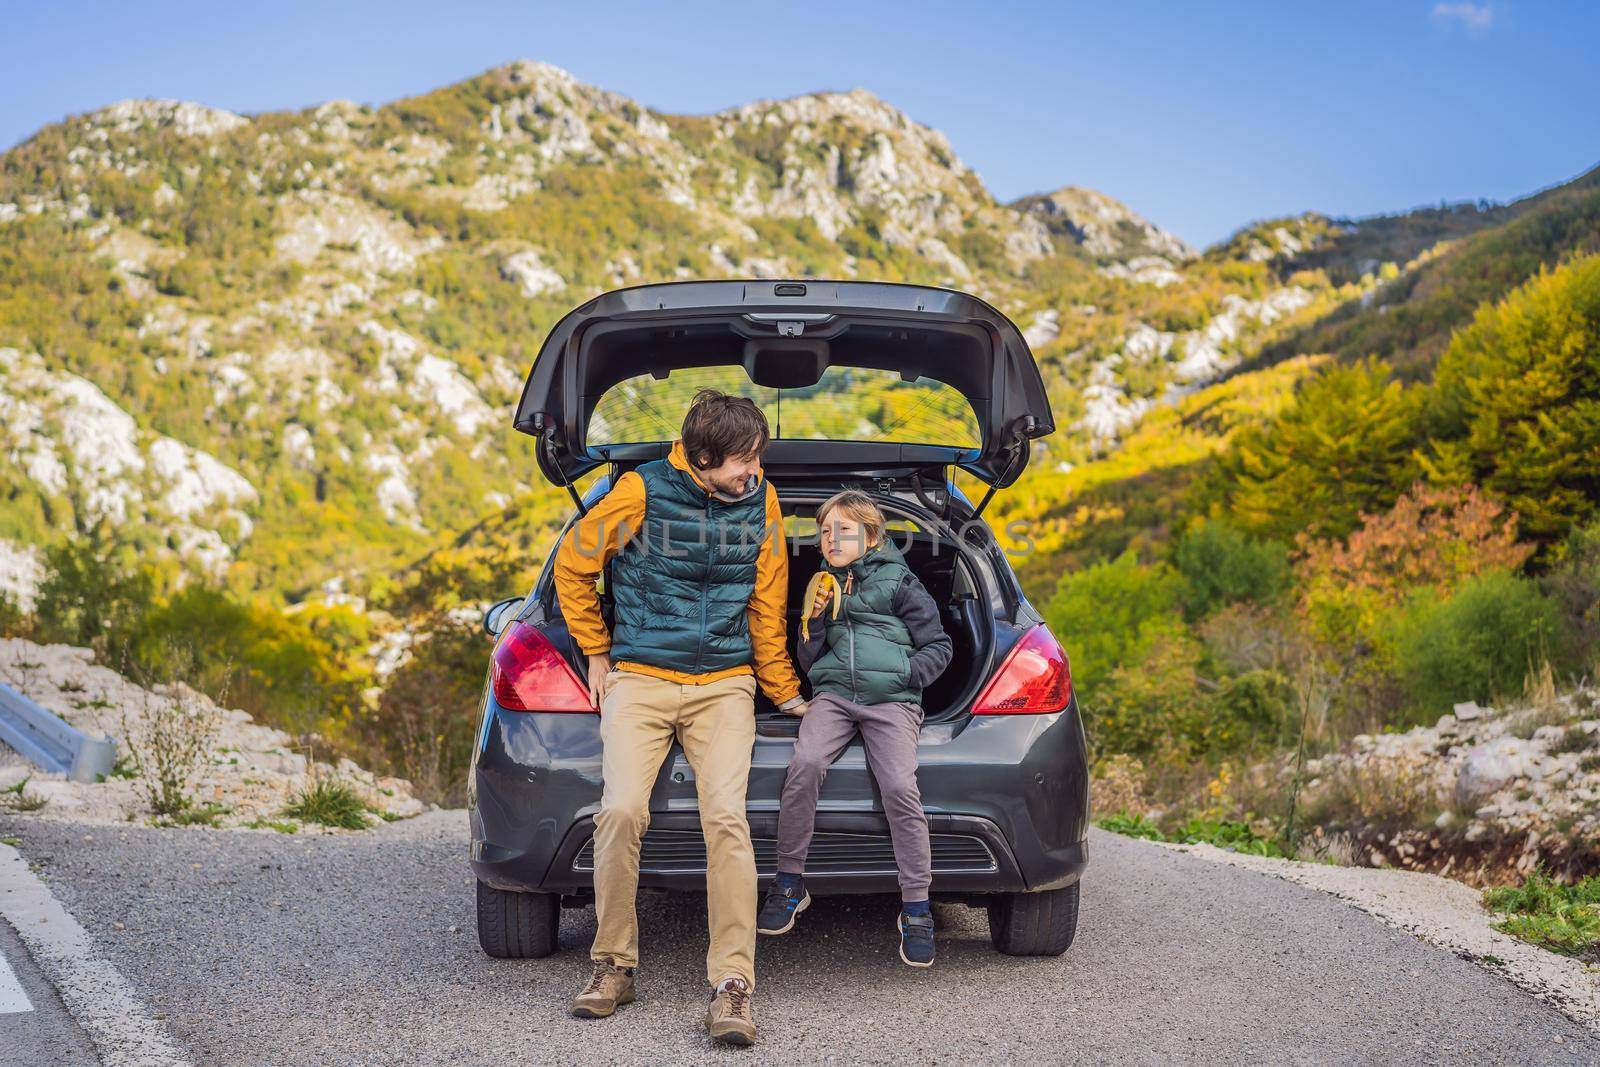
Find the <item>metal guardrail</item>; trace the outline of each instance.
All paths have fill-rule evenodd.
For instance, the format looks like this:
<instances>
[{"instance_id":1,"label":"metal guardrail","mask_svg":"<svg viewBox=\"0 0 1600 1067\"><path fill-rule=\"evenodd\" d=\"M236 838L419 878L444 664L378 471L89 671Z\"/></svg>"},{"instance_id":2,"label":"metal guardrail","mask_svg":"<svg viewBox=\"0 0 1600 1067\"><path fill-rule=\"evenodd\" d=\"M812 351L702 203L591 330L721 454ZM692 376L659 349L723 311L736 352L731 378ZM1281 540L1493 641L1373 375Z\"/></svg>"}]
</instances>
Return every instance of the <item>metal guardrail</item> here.
<instances>
[{"instance_id":1,"label":"metal guardrail","mask_svg":"<svg viewBox=\"0 0 1600 1067\"><path fill-rule=\"evenodd\" d=\"M75 781L92 782L99 776L109 774L115 766L116 742L108 737L92 737L73 727L51 712L4 684L0 684L0 740L45 770L66 775Z\"/></svg>"}]
</instances>

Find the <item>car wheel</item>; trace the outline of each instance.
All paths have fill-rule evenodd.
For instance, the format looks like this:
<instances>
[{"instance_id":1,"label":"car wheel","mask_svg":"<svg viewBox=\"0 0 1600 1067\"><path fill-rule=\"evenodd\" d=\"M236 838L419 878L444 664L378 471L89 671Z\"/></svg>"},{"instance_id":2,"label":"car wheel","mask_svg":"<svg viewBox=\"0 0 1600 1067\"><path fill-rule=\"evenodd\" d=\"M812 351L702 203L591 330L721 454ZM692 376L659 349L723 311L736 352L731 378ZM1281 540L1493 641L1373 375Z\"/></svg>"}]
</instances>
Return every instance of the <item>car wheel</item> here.
<instances>
[{"instance_id":1,"label":"car wheel","mask_svg":"<svg viewBox=\"0 0 1600 1067\"><path fill-rule=\"evenodd\" d=\"M1003 954L1017 956L1059 956L1073 944L1079 915L1080 883L1076 883L1057 890L996 894L988 903L991 942Z\"/></svg>"},{"instance_id":2,"label":"car wheel","mask_svg":"<svg viewBox=\"0 0 1600 1067\"><path fill-rule=\"evenodd\" d=\"M503 891L478 881L476 893L477 928L480 945L487 955L497 958L541 958L552 954L558 946L559 895L544 893Z\"/></svg>"}]
</instances>

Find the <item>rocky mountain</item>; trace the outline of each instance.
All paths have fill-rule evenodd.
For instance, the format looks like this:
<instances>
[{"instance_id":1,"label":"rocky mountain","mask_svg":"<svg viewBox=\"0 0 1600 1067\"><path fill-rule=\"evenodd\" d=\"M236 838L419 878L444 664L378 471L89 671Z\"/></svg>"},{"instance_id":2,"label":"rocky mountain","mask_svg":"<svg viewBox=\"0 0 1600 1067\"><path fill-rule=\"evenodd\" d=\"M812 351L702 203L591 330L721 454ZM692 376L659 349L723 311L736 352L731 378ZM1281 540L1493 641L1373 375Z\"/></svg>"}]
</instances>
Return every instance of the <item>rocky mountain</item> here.
<instances>
[{"instance_id":1,"label":"rocky mountain","mask_svg":"<svg viewBox=\"0 0 1600 1067\"><path fill-rule=\"evenodd\" d=\"M47 128L0 157L0 574L24 597L39 549L105 522L182 568L293 602L323 587L386 595L406 561L459 548L457 531L492 528L522 544L495 515L559 516L507 414L542 335L564 310L601 290L645 281L714 276L858 276L956 286L983 294L1023 325L1047 376L1061 432L1045 446L1040 472L1071 468L1106 452L1146 415L1291 340L1340 308L1359 304L1425 256L1404 245L1385 269L1349 280L1331 265L1296 265L1332 223L1239 238L1202 256L1101 193L1071 188L1002 205L939 133L864 90L764 101L709 115L665 115L542 63L516 62L427 94L372 108L338 100L302 111L243 116L192 103L128 100Z\"/></svg>"},{"instance_id":2,"label":"rocky mountain","mask_svg":"<svg viewBox=\"0 0 1600 1067\"><path fill-rule=\"evenodd\" d=\"M1266 347L1261 358L1269 362L1297 352L1329 352L1347 359L1373 355L1389 360L1406 377L1426 377L1455 330L1467 324L1479 307L1497 300L1541 270L1550 269L1571 258L1600 251L1600 167L1565 183L1508 204L1466 203L1425 208L1408 213L1351 221L1312 215L1246 229L1215 254L1252 256L1267 264L1278 278L1315 271L1334 285L1361 287L1364 293Z\"/></svg>"},{"instance_id":3,"label":"rocky mountain","mask_svg":"<svg viewBox=\"0 0 1600 1067\"><path fill-rule=\"evenodd\" d=\"M1196 252L1179 238L1157 227L1114 199L1096 191L1074 187L1065 187L1052 193L1029 196L1013 202L1012 207L1025 214L1043 220L1052 232L1067 235L1093 257L1125 261L1145 257L1181 262L1193 258Z\"/></svg>"}]
</instances>

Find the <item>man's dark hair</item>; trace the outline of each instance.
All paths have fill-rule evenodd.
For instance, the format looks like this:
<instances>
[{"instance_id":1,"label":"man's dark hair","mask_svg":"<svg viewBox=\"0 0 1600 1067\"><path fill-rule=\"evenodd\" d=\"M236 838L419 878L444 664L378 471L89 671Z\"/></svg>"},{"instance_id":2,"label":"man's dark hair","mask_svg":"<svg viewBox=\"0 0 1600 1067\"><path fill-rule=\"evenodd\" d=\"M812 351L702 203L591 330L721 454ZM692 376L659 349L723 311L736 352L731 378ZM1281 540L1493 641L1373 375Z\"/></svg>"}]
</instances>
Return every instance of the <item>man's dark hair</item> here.
<instances>
[{"instance_id":1,"label":"man's dark hair","mask_svg":"<svg viewBox=\"0 0 1600 1067\"><path fill-rule=\"evenodd\" d=\"M683 422L682 439L686 453L692 465L699 469L710 469L720 466L727 458L763 454L770 440L768 424L762 412L750 398L728 395L713 389L701 389L696 394Z\"/></svg>"}]
</instances>

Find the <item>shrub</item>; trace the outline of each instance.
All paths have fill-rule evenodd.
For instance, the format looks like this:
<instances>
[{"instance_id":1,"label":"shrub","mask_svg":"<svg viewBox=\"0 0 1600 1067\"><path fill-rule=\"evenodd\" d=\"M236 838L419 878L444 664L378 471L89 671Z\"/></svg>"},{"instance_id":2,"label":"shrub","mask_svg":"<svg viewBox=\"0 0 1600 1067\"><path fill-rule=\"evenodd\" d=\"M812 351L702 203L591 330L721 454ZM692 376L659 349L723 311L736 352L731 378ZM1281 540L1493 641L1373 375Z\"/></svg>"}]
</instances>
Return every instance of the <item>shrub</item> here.
<instances>
[{"instance_id":1,"label":"shrub","mask_svg":"<svg viewBox=\"0 0 1600 1067\"><path fill-rule=\"evenodd\" d=\"M1181 764L1210 749L1216 739L1215 722L1201 690L1200 668L1201 646L1182 630L1168 630L1154 636L1143 658L1118 666L1100 688L1100 699L1084 708L1091 739L1099 752L1132 754L1165 764Z\"/></svg>"},{"instance_id":2,"label":"shrub","mask_svg":"<svg viewBox=\"0 0 1600 1067\"><path fill-rule=\"evenodd\" d=\"M364 647L364 632L347 618L309 612L291 616L267 604L242 600L215 586L193 583L164 599L156 572L138 564L135 547L101 529L46 551L46 574L36 599L32 637L92 647L99 658L157 683L180 680L219 701L227 697L262 722L296 733L318 730L336 735L359 707L368 676L352 664L352 653Z\"/></svg>"},{"instance_id":3,"label":"shrub","mask_svg":"<svg viewBox=\"0 0 1600 1067\"><path fill-rule=\"evenodd\" d=\"M379 757L389 770L410 780L421 798L445 804L460 804L465 796L466 775L473 749L473 727L479 709L488 645L479 627L440 614L416 624L424 633L409 659L394 673L381 697L377 711L361 717L356 731L366 750Z\"/></svg>"},{"instance_id":4,"label":"shrub","mask_svg":"<svg viewBox=\"0 0 1600 1067\"><path fill-rule=\"evenodd\" d=\"M345 829L365 829L368 825L368 809L349 786L334 780L319 779L295 794L290 804L283 809L283 814L304 821Z\"/></svg>"},{"instance_id":5,"label":"shrub","mask_svg":"<svg viewBox=\"0 0 1600 1067\"><path fill-rule=\"evenodd\" d=\"M1293 619L1280 609L1240 603L1222 609L1202 621L1197 628L1209 656L1225 670L1239 672L1262 669L1285 671L1294 663L1303 662L1307 654L1302 635Z\"/></svg>"},{"instance_id":6,"label":"shrub","mask_svg":"<svg viewBox=\"0 0 1600 1067\"><path fill-rule=\"evenodd\" d=\"M1142 813L1149 807L1147 780L1144 767L1140 761L1125 754L1115 754L1096 762L1091 773L1091 809L1112 813Z\"/></svg>"},{"instance_id":7,"label":"shrub","mask_svg":"<svg viewBox=\"0 0 1600 1067\"><path fill-rule=\"evenodd\" d=\"M1408 829L1426 827L1450 803L1423 768L1413 764L1399 764L1375 760L1367 763L1340 762L1324 774L1314 787L1306 790L1303 802L1305 809L1303 824L1341 829L1376 827L1387 829Z\"/></svg>"},{"instance_id":8,"label":"shrub","mask_svg":"<svg viewBox=\"0 0 1600 1067\"><path fill-rule=\"evenodd\" d=\"M1183 628L1176 612L1183 582L1167 565L1142 566L1130 550L1116 558L1063 576L1043 612L1052 630L1071 655L1075 685L1086 699L1094 700L1102 683L1120 666L1141 660L1158 636L1174 634Z\"/></svg>"},{"instance_id":9,"label":"shrub","mask_svg":"<svg viewBox=\"0 0 1600 1067\"><path fill-rule=\"evenodd\" d=\"M1186 618L1193 621L1209 615L1220 607L1241 602L1264 604L1274 601L1288 588L1290 577L1287 549L1281 544L1256 540L1223 521L1211 520L1199 523L1179 541L1173 552L1173 565L1184 581L1181 597Z\"/></svg>"},{"instance_id":10,"label":"shrub","mask_svg":"<svg viewBox=\"0 0 1600 1067\"><path fill-rule=\"evenodd\" d=\"M218 699L225 681L230 700L262 721L297 734L312 731L337 733L359 708L366 675L347 666L336 648L303 620L270 607L243 602L214 587L193 584L144 614L127 638L129 657L148 673L159 675L170 672L165 650L181 647L192 660L194 686Z\"/></svg>"},{"instance_id":11,"label":"shrub","mask_svg":"<svg viewBox=\"0 0 1600 1067\"><path fill-rule=\"evenodd\" d=\"M1303 555L1296 569L1301 589L1300 610L1310 633L1341 656L1376 655L1379 661L1366 667L1381 672L1390 667L1385 631L1394 613L1419 589L1428 589L1446 597L1471 577L1493 570L1515 571L1533 550L1517 542L1515 516L1504 515L1500 505L1483 496L1475 487L1432 487L1416 484L1385 513L1362 515L1362 525L1345 540L1300 540Z\"/></svg>"},{"instance_id":12,"label":"shrub","mask_svg":"<svg viewBox=\"0 0 1600 1067\"><path fill-rule=\"evenodd\" d=\"M1540 578L1541 586L1557 605L1561 615L1561 630L1569 636L1575 661L1592 673L1600 656L1600 520L1573 530L1561 548L1559 561Z\"/></svg>"},{"instance_id":13,"label":"shrub","mask_svg":"<svg viewBox=\"0 0 1600 1067\"><path fill-rule=\"evenodd\" d=\"M1294 741L1294 696L1289 679L1277 670L1252 670L1225 680L1211 702L1213 722L1210 736L1213 748L1227 750L1255 750Z\"/></svg>"},{"instance_id":14,"label":"shrub","mask_svg":"<svg viewBox=\"0 0 1600 1067\"><path fill-rule=\"evenodd\" d=\"M140 792L144 794L152 814L160 818L175 818L192 807L190 791L203 766L208 762L221 723L216 705L201 696L183 680L194 675L192 652L179 648L164 650L163 659L172 669L167 679L154 676L147 670L136 667L128 670L144 691L137 718L130 717L128 707L121 708L121 732ZM165 698L153 691L159 686L165 690ZM225 696L226 681L221 688Z\"/></svg>"},{"instance_id":15,"label":"shrub","mask_svg":"<svg viewBox=\"0 0 1600 1067\"><path fill-rule=\"evenodd\" d=\"M1278 838L1260 833L1249 822L1219 819L1193 818L1171 833L1163 833L1159 826L1142 815L1115 814L1100 819L1096 825L1108 831L1140 839L1187 844L1209 844L1222 849L1260 856L1283 857L1287 855Z\"/></svg>"},{"instance_id":16,"label":"shrub","mask_svg":"<svg viewBox=\"0 0 1600 1067\"><path fill-rule=\"evenodd\" d=\"M152 572L139 566L133 546L119 542L102 523L86 534L45 550L45 575L36 594L34 606L34 633L39 640L91 647L103 657L110 655L157 601L157 582Z\"/></svg>"},{"instance_id":17,"label":"shrub","mask_svg":"<svg viewBox=\"0 0 1600 1067\"><path fill-rule=\"evenodd\" d=\"M1288 856L1277 837L1260 833L1249 822L1232 820L1196 818L1189 821L1170 836L1171 840L1187 844L1209 844L1222 849L1254 855L1284 858Z\"/></svg>"},{"instance_id":18,"label":"shrub","mask_svg":"<svg viewBox=\"0 0 1600 1067\"><path fill-rule=\"evenodd\" d=\"M1373 590L1386 602L1397 603L1414 588L1425 586L1447 593L1469 578L1492 570L1517 571L1532 552L1532 546L1517 543L1517 519L1473 486L1431 487L1420 483L1413 486L1385 514L1363 514L1361 526L1344 541L1303 539L1299 577L1308 590L1329 585Z\"/></svg>"},{"instance_id":19,"label":"shrub","mask_svg":"<svg viewBox=\"0 0 1600 1067\"><path fill-rule=\"evenodd\" d=\"M32 626L28 615L7 590L0 590L0 638L23 637L32 632Z\"/></svg>"},{"instance_id":20,"label":"shrub","mask_svg":"<svg viewBox=\"0 0 1600 1067\"><path fill-rule=\"evenodd\" d=\"M1470 581L1448 600L1426 592L1418 596L1398 620L1395 644L1398 671L1414 709L1429 716L1447 712L1455 702L1471 699L1481 701L1521 691L1530 672L1546 659L1561 665L1565 660L1556 607L1533 581L1493 571Z\"/></svg>"}]
</instances>

